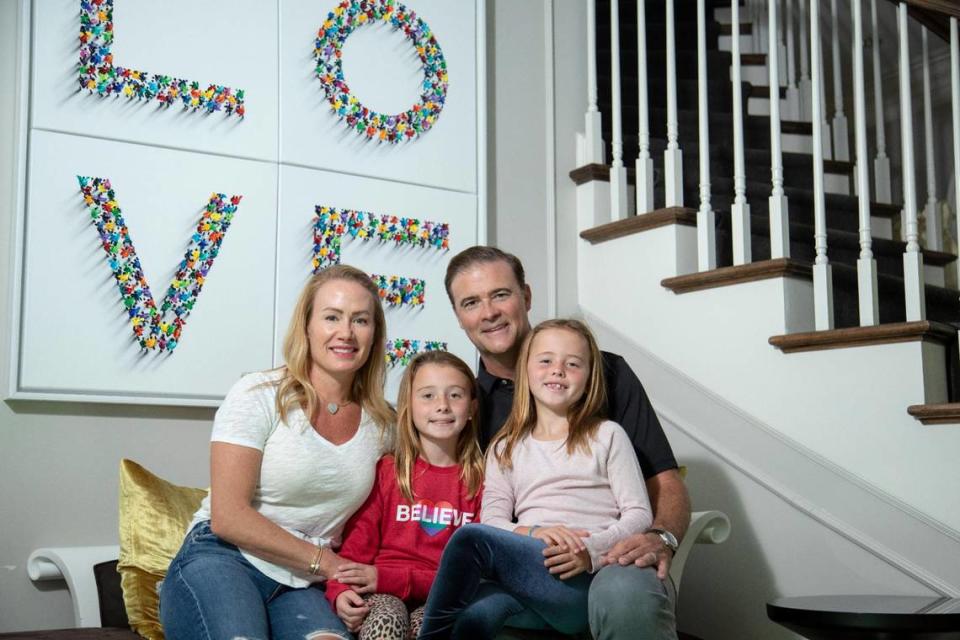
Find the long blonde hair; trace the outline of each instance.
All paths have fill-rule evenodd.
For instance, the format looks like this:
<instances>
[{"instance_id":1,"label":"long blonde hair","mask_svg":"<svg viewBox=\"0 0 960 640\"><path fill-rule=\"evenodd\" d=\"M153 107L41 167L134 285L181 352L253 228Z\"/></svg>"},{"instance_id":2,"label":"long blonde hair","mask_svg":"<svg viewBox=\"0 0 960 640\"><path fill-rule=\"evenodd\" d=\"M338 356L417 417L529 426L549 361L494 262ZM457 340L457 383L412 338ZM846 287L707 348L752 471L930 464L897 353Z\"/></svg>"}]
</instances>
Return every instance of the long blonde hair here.
<instances>
[{"instance_id":1,"label":"long blonde hair","mask_svg":"<svg viewBox=\"0 0 960 640\"><path fill-rule=\"evenodd\" d=\"M427 351L416 356L405 371L401 381L398 397L397 418L397 434L394 452L397 482L403 496L412 503L415 499L412 489L413 473L416 461L421 452L420 435L415 426L412 415L413 387L417 372L427 365L434 365L450 367L461 373L468 382L471 403L474 407L466 425L459 435L456 452L456 459L461 468L460 476L471 498L477 495L483 480L484 462L478 439L479 429L479 416L476 408L478 395L476 379L468 365L455 355L444 351Z\"/></svg>"},{"instance_id":2,"label":"long blonde hair","mask_svg":"<svg viewBox=\"0 0 960 640\"><path fill-rule=\"evenodd\" d=\"M588 346L590 362L587 384L583 395L568 408L566 417L569 427L566 443L568 455L579 449L587 453L591 452L589 442L604 419L606 407L606 390L601 353L595 339L587 325L575 319L554 319L542 322L532 329L524 341L518 357L515 382L515 391L511 411L504 425L491 443L490 448L502 469L512 469L512 450L525 436L532 432L537 422L537 410L530 388L528 376L528 363L532 343L537 335L547 330L558 329L570 331L582 337Z\"/></svg>"},{"instance_id":3,"label":"long blonde hair","mask_svg":"<svg viewBox=\"0 0 960 640\"><path fill-rule=\"evenodd\" d=\"M305 285L298 298L283 344L283 352L285 364L282 375L277 384L276 407L282 421L286 423L290 411L300 406L311 419L319 407L319 400L309 378L312 362L307 330L312 314L316 293L324 284L336 280L343 280L358 284L370 294L373 304L374 334L370 353L367 360L355 374L350 393L350 399L358 403L383 431L393 424L396 414L384 397L385 363L383 351L386 341L386 322L378 291L368 275L358 269L348 265L334 265L312 276Z\"/></svg>"}]
</instances>

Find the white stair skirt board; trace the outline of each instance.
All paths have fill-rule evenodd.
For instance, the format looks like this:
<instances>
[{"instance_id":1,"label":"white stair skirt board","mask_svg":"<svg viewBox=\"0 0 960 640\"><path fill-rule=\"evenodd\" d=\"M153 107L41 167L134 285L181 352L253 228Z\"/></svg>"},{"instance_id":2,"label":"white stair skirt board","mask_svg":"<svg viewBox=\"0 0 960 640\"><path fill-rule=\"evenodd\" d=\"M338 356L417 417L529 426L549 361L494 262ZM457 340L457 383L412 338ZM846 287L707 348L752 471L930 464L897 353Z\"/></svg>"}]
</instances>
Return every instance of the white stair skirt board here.
<instances>
[{"instance_id":1,"label":"white stair skirt board","mask_svg":"<svg viewBox=\"0 0 960 640\"><path fill-rule=\"evenodd\" d=\"M726 511L734 522L734 536L708 565L716 571L704 571L705 565L695 558L699 571L688 572L684 585L687 599L697 594L699 581L712 596L694 600L698 609L717 607L708 614L726 617L715 629L722 629L739 608L757 601L738 592L728 596L717 591L715 585L738 581L741 569L764 557L756 576L765 576L770 567L769 585L786 592L811 592L825 576L865 581L859 585L833 585L846 592L863 592L870 588L903 589L902 593L930 592L955 598L960 591L960 563L944 563L943 559L960 555L960 535L925 516L908 503L878 489L846 467L837 465L806 446L782 435L777 424L764 421L691 378L686 369L680 369L637 343L648 341L639 329L626 334L611 327L607 316L583 313L604 349L623 355L641 380L665 428L680 463L689 465L687 483L696 490L696 499ZM796 549L783 543L784 531L794 531L790 524L779 519L781 513L792 519L804 516L826 528L815 536L816 553L801 553L802 568L797 566ZM766 489L783 501L783 510L775 514L760 506ZM749 523L751 540L738 547L738 515ZM864 552L895 571L887 579L873 574L883 568L872 566ZM772 633L756 633L740 637L773 637ZM817 352L790 355L813 359ZM749 590L752 580L741 585Z\"/></svg>"},{"instance_id":2,"label":"white stair skirt board","mask_svg":"<svg viewBox=\"0 0 960 640\"><path fill-rule=\"evenodd\" d=\"M765 116L770 116L770 104L769 97L765 96L750 96L748 100L747 107L748 115ZM780 98L781 114L788 113L790 108L786 99Z\"/></svg>"},{"instance_id":3,"label":"white stair skirt board","mask_svg":"<svg viewBox=\"0 0 960 640\"><path fill-rule=\"evenodd\" d=\"M945 267L931 265L924 263L924 283L937 286L946 287L945 274Z\"/></svg>"},{"instance_id":4,"label":"white stair skirt board","mask_svg":"<svg viewBox=\"0 0 960 640\"><path fill-rule=\"evenodd\" d=\"M781 133L782 152L812 153L812 136L804 134Z\"/></svg>"},{"instance_id":5,"label":"white stair skirt board","mask_svg":"<svg viewBox=\"0 0 960 640\"><path fill-rule=\"evenodd\" d=\"M756 86L769 86L768 73L766 65L742 65L741 72L741 77L743 82L748 82ZM781 83L783 82L781 77ZM781 86L785 86L783 83Z\"/></svg>"},{"instance_id":6,"label":"white stair skirt board","mask_svg":"<svg viewBox=\"0 0 960 640\"><path fill-rule=\"evenodd\" d=\"M753 53L753 46L754 44L752 35L748 34L741 34L740 38L741 46L741 53ZM729 52L732 50L732 35L720 35L718 38L718 50Z\"/></svg>"},{"instance_id":7,"label":"white stair skirt board","mask_svg":"<svg viewBox=\"0 0 960 640\"><path fill-rule=\"evenodd\" d=\"M889 218L884 218L871 216L872 237L893 240L893 221Z\"/></svg>"},{"instance_id":8,"label":"white stair skirt board","mask_svg":"<svg viewBox=\"0 0 960 640\"><path fill-rule=\"evenodd\" d=\"M597 244L579 243L578 267L580 283L579 300L582 309L600 318L707 389L777 430L782 437L796 442L927 515L960 538L960 514L955 507L955 497L944 492L945 486L960 486L960 465L956 465L954 452L960 449L960 430L923 430L905 409L912 404L939 402L947 400L943 345L913 342L789 354L784 354L767 343L770 336L813 329L813 291L810 279L774 278L678 295L660 285L661 279L676 274L679 265L695 268L695 228L669 226ZM884 464L889 451L897 451L900 464ZM904 465L918 467L904 483Z\"/></svg>"},{"instance_id":9,"label":"white stair skirt board","mask_svg":"<svg viewBox=\"0 0 960 640\"><path fill-rule=\"evenodd\" d=\"M610 191L609 182L592 180L576 187L577 213L577 233L606 223L610 222Z\"/></svg>"}]
</instances>

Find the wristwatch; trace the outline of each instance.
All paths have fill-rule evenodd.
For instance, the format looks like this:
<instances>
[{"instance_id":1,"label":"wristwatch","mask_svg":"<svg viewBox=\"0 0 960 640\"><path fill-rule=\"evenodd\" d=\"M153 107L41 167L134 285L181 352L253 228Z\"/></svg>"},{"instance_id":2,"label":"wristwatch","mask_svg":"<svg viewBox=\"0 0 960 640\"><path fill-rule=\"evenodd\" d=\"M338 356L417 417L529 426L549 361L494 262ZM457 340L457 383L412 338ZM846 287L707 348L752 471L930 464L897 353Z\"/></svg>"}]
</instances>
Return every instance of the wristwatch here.
<instances>
[{"instance_id":1,"label":"wristwatch","mask_svg":"<svg viewBox=\"0 0 960 640\"><path fill-rule=\"evenodd\" d=\"M677 538L670 532L666 530L657 528L649 528L646 533L653 533L657 534L665 546L670 549L673 554L675 554L679 545Z\"/></svg>"}]
</instances>

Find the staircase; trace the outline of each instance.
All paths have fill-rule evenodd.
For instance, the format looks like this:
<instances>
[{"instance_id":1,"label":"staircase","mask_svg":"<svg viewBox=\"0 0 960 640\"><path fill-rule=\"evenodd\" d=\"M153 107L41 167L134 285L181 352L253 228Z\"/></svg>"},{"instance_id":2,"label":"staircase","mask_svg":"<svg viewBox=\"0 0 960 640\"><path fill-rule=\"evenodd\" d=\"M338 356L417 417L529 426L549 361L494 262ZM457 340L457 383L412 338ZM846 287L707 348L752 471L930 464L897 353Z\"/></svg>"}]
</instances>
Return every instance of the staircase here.
<instances>
[{"instance_id":1,"label":"staircase","mask_svg":"<svg viewBox=\"0 0 960 640\"><path fill-rule=\"evenodd\" d=\"M732 84L729 80L732 54L718 49L722 35L730 33L730 26L711 18L706 25L710 149L710 194L716 221L717 267L729 267L733 264L730 209L734 191ZM825 193L827 240L833 273L834 328L838 330L860 326L857 271L859 244L858 198L853 194L854 163L827 159L824 166L830 192ZM697 13L695 0L675 2L676 57L679 141L683 154L683 202L693 212L699 204L697 53ZM922 248L925 277L926 321L932 324L928 338L946 346L942 367L948 395L937 400L952 402L960 400L960 369L956 328L960 326L960 293L945 287L944 269L956 269L956 254ZM743 131L747 199L750 205L750 243L753 262L764 262L771 258L768 199L771 192L771 152L769 115L745 115ZM892 237L894 229L900 227L901 204L869 203L874 232L872 249L877 265L880 324L906 323L903 262L906 243ZM667 145L665 2L646 2L646 26L650 152L655 161L655 204L662 206L665 194L660 160ZM789 252L791 268L808 273L815 257L812 155L808 152L783 152L784 191L789 203ZM636 2L619 2L622 88L623 157L629 168L638 154L638 137L635 131L638 113ZM600 113L611 114L610 20L597 18L597 59ZM810 149L811 122L782 120L783 138L806 140L802 145ZM769 87L743 82L740 88L744 106L769 97ZM605 177L606 167L580 167L570 174L576 182ZM761 67L765 76L767 54L750 52L741 55L753 67ZM719 12L729 19L729 2L707 0L708 14ZM608 17L611 0L596 0L597 16ZM612 140L611 117L602 119L603 140ZM755 27L741 18L741 36L750 35ZM730 270L720 282L736 281L737 270ZM613 162L611 144L606 145L606 164ZM683 280L665 284L681 285ZM631 184L633 171L628 168Z\"/></svg>"},{"instance_id":2,"label":"staircase","mask_svg":"<svg viewBox=\"0 0 960 640\"><path fill-rule=\"evenodd\" d=\"M834 475L813 491L807 513L833 512L827 526L934 592L955 597L960 593L960 571L942 565L943 554L960 550L960 509L953 488L960 486L960 362L957 337L960 324L960 292L950 284L958 256L921 237L922 285L904 266L909 244L903 240L902 195L895 193L893 203L867 201L876 280L858 270L864 228L856 186L855 112L848 106L850 161L823 158L823 191L817 194L814 177L813 122L781 120L783 190L788 204L786 257L772 250L770 204L775 151L772 145L766 48L748 46L740 53L744 82L737 88L731 84L730 2L705 0L708 149L700 140L701 108L698 102L697 1L675 0L677 126L683 173L682 203L668 202L664 177L668 114L665 2L646 0L647 106L654 173L654 210L635 210L634 162L639 153L638 108L637 2L618 2L623 156L629 181L627 216L611 216L614 156L610 0L596 0L597 92L605 156L590 158L590 110L578 142L578 165L569 175L577 187L579 308L609 342L622 344L667 422L680 424L688 402L707 403L752 427L730 432L714 426L707 410L678 429L726 462L754 449L756 442L728 439L762 435L786 446L781 460L746 459L732 466L748 474L763 466L763 486L779 482L805 490L803 477L790 477L795 454ZM743 98L744 184L749 207L749 262L734 265L734 90ZM854 484L911 522L888 527L914 529L925 542L891 534L884 524L854 515L832 499ZM710 235L704 227L700 173L701 154L707 154L716 268L700 267ZM741 43L755 46L767 2L741 1ZM832 276L816 265L817 198L824 202L826 252ZM879 308L875 322L861 322L864 291L874 285ZM924 163L923 113L913 113L918 163ZM907 308L912 286L922 293L925 309L919 317ZM780 76L781 110L785 109L791 83ZM882 17L895 16L895 3L876 1ZM817 1L793 1L795 37L800 38L797 8ZM849 64L853 34L844 34L843 59ZM824 65L830 65L829 32L822 34ZM821 24L830 22L829 2L820 0ZM874 141L867 162L874 196ZM839 0L840 9L849 16L853 0ZM952 127L938 124L937 135L951 135ZM929 46L946 47L936 31ZM678 385L699 395L678 397ZM910 52L918 57L921 48L915 38ZM954 157L938 158L952 169ZM860 0L869 19L869 0Z\"/></svg>"}]
</instances>

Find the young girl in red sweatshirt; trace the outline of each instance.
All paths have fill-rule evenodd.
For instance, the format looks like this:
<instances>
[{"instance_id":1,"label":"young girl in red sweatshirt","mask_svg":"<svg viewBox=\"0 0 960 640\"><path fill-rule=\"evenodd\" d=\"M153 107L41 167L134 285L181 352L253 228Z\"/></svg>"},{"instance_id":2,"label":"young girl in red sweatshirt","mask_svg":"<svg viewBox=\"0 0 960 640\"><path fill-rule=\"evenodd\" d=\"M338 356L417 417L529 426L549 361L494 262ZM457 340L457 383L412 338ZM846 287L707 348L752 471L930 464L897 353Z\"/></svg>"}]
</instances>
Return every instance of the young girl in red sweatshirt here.
<instances>
[{"instance_id":1,"label":"young girl in red sweatshirt","mask_svg":"<svg viewBox=\"0 0 960 640\"><path fill-rule=\"evenodd\" d=\"M478 521L484 463L478 442L476 381L468 365L449 352L426 352L413 359L401 381L398 402L396 450L379 461L375 483L367 500L346 525L340 555L352 561L342 565L326 587L326 595L350 630L359 633L360 639L383 638L402 640L418 635L423 606L436 574L442 551L453 532L465 523Z\"/></svg>"}]
</instances>

